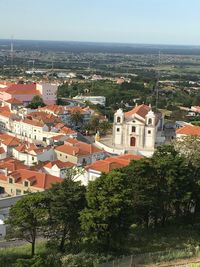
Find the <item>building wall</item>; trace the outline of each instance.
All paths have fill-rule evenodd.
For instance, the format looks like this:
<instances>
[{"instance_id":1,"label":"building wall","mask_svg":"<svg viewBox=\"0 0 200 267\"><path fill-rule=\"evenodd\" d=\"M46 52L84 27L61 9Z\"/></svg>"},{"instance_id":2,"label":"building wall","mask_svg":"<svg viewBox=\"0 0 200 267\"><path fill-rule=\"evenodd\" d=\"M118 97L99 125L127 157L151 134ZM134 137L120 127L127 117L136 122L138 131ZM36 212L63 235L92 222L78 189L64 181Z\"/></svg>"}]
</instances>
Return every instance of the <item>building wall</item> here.
<instances>
[{"instance_id":1,"label":"building wall","mask_svg":"<svg viewBox=\"0 0 200 267\"><path fill-rule=\"evenodd\" d=\"M51 149L47 150L42 153L37 155L20 152L15 149L13 149L13 157L21 161L24 161L24 164L30 166L31 166L39 162L40 161L44 162L47 161L51 161L55 160L56 156L56 155L53 149Z\"/></svg>"},{"instance_id":2,"label":"building wall","mask_svg":"<svg viewBox=\"0 0 200 267\"><path fill-rule=\"evenodd\" d=\"M72 163L76 164L78 163L78 159L77 156L75 156L61 152L57 150L55 150L56 155L58 160L63 161L61 162L66 162L68 161Z\"/></svg>"},{"instance_id":3,"label":"building wall","mask_svg":"<svg viewBox=\"0 0 200 267\"><path fill-rule=\"evenodd\" d=\"M36 85L36 89L40 91L42 98L45 104L48 105L56 104L57 96L57 85L44 83L45 84L38 84Z\"/></svg>"},{"instance_id":4,"label":"building wall","mask_svg":"<svg viewBox=\"0 0 200 267\"><path fill-rule=\"evenodd\" d=\"M11 126L10 119L9 117L3 116L0 114L0 130L3 132L9 131L11 130Z\"/></svg>"},{"instance_id":5,"label":"building wall","mask_svg":"<svg viewBox=\"0 0 200 267\"><path fill-rule=\"evenodd\" d=\"M43 169L45 173L58 177L64 178L65 177L61 177L61 173L59 168L54 168L54 165L53 168L49 168L45 167Z\"/></svg>"},{"instance_id":6,"label":"building wall","mask_svg":"<svg viewBox=\"0 0 200 267\"><path fill-rule=\"evenodd\" d=\"M4 188L6 193L12 196L21 195L19 194L24 194L28 191L32 192L36 192L45 191L41 188L36 188L31 186L27 187L22 184L16 183L9 183L9 180L5 181L0 180L2 181L0 181L0 186Z\"/></svg>"}]
</instances>

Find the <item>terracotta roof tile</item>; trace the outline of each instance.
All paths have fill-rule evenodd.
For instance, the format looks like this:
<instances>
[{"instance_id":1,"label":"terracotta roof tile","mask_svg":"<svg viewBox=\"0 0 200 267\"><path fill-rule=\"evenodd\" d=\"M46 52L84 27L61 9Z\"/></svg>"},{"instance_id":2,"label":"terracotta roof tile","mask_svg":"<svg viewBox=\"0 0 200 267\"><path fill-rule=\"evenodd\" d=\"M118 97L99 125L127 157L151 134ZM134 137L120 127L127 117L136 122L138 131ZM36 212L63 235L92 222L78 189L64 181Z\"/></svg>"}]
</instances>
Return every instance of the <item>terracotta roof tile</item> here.
<instances>
[{"instance_id":1,"label":"terracotta roof tile","mask_svg":"<svg viewBox=\"0 0 200 267\"><path fill-rule=\"evenodd\" d=\"M53 183L59 183L63 181L64 180L60 178L49 174L42 173L35 171L23 169L21 169L10 173L12 174L8 175L14 178L16 183L22 183L27 180L31 181L32 183L31 185L34 187L44 189L49 189Z\"/></svg>"},{"instance_id":2,"label":"terracotta roof tile","mask_svg":"<svg viewBox=\"0 0 200 267\"><path fill-rule=\"evenodd\" d=\"M50 170L53 166L57 165L56 166L61 169L66 168L70 168L76 165L70 162L63 162L59 160L57 160L55 161L49 162L43 166L46 168L50 168Z\"/></svg>"},{"instance_id":3,"label":"terracotta roof tile","mask_svg":"<svg viewBox=\"0 0 200 267\"><path fill-rule=\"evenodd\" d=\"M18 146L20 144L20 140L17 138L13 136L6 134L0 134L0 139L1 143L2 143L8 146Z\"/></svg>"},{"instance_id":4,"label":"terracotta roof tile","mask_svg":"<svg viewBox=\"0 0 200 267\"><path fill-rule=\"evenodd\" d=\"M37 89L36 91L36 84L14 84L6 88L5 89L6 92L12 95L19 95L23 94L40 95L40 93Z\"/></svg>"},{"instance_id":5,"label":"terracotta roof tile","mask_svg":"<svg viewBox=\"0 0 200 267\"><path fill-rule=\"evenodd\" d=\"M176 134L189 135L193 135L200 136L200 126L196 126L188 125L183 127L182 127L176 130Z\"/></svg>"},{"instance_id":6,"label":"terracotta roof tile","mask_svg":"<svg viewBox=\"0 0 200 267\"><path fill-rule=\"evenodd\" d=\"M102 150L98 148L91 144L87 144L83 142L77 141L74 145L70 144L66 144L59 146L56 147L55 150L62 152L66 154L74 155L79 156L91 154L96 153L102 152Z\"/></svg>"},{"instance_id":7,"label":"terracotta roof tile","mask_svg":"<svg viewBox=\"0 0 200 267\"><path fill-rule=\"evenodd\" d=\"M28 169L28 166L24 165L23 162L20 161L16 159L12 158L6 158L2 160L0 160L0 169L6 169L10 172L12 172L19 169Z\"/></svg>"},{"instance_id":8,"label":"terracotta roof tile","mask_svg":"<svg viewBox=\"0 0 200 267\"><path fill-rule=\"evenodd\" d=\"M150 110L151 108L148 106L144 104L140 105L135 107L131 110L127 112L125 112L125 118L129 118L130 117L134 114L138 114L140 117L145 118L145 117Z\"/></svg>"},{"instance_id":9,"label":"terracotta roof tile","mask_svg":"<svg viewBox=\"0 0 200 267\"><path fill-rule=\"evenodd\" d=\"M19 100L13 97L14 98L9 98L11 99L4 101L11 104L21 104L23 103Z\"/></svg>"},{"instance_id":10,"label":"terracotta roof tile","mask_svg":"<svg viewBox=\"0 0 200 267\"><path fill-rule=\"evenodd\" d=\"M93 163L87 166L86 167L87 170L92 169L90 170L95 170L99 172L103 172L107 173L114 169L118 168L122 168L123 167L128 166L132 159L133 160L138 160L142 158L143 157L138 155L126 154L128 155L124 155L116 157L111 157L104 160L100 160Z\"/></svg>"}]
</instances>

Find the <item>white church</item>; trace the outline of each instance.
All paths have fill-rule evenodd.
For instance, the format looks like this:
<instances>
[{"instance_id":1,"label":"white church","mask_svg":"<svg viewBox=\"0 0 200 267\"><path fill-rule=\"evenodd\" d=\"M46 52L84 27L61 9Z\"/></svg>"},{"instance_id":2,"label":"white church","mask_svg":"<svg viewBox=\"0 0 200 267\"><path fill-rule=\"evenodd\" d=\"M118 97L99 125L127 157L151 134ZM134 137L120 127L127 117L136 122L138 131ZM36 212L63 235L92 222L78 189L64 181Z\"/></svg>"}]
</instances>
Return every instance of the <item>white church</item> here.
<instances>
[{"instance_id":1,"label":"white church","mask_svg":"<svg viewBox=\"0 0 200 267\"><path fill-rule=\"evenodd\" d=\"M114 150L123 148L126 153L140 154L146 156L151 156L154 152L156 144L160 144L164 142L164 138L162 135L164 120L162 114L156 114L152 111L151 107L144 104L136 106L131 110L124 113L122 109L118 109L114 115L113 132L113 141L112 146L116 149Z\"/></svg>"}]
</instances>

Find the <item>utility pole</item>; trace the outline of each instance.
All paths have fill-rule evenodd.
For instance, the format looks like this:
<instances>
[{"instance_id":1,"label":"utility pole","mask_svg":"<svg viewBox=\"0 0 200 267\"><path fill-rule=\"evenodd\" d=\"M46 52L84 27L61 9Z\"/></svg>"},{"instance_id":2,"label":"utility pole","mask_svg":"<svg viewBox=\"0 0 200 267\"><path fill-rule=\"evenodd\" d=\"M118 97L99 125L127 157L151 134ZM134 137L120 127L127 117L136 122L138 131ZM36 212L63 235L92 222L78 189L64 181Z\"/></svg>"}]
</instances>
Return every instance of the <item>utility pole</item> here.
<instances>
[{"instance_id":1,"label":"utility pole","mask_svg":"<svg viewBox=\"0 0 200 267\"><path fill-rule=\"evenodd\" d=\"M14 50L13 41L13 36L11 36L10 50L10 54L11 64L10 69L11 77L13 77L13 54Z\"/></svg>"},{"instance_id":2,"label":"utility pole","mask_svg":"<svg viewBox=\"0 0 200 267\"><path fill-rule=\"evenodd\" d=\"M155 102L156 110L157 110L158 105L159 91L159 86L160 72L160 68L159 70L160 66L161 58L161 53L159 49L158 60L158 69L157 74L156 89L156 104Z\"/></svg>"}]
</instances>

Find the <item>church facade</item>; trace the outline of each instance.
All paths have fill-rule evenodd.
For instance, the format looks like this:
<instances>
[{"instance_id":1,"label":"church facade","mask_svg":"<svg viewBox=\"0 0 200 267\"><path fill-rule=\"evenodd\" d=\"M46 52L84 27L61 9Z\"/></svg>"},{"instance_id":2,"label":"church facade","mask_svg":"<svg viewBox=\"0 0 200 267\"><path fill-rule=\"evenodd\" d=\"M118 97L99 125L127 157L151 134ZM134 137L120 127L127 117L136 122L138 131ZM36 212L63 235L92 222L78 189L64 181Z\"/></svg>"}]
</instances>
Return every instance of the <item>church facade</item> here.
<instances>
[{"instance_id":1,"label":"church facade","mask_svg":"<svg viewBox=\"0 0 200 267\"><path fill-rule=\"evenodd\" d=\"M144 104L137 106L137 105L131 110L124 113L122 109L118 109L114 115L113 132L113 146L116 148L124 148L128 152L137 153L135 154L151 155L154 151L158 133L160 131L161 133L163 126L163 118L161 114L156 114L152 111L151 107Z\"/></svg>"}]
</instances>

